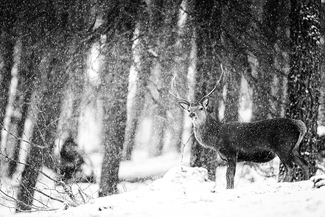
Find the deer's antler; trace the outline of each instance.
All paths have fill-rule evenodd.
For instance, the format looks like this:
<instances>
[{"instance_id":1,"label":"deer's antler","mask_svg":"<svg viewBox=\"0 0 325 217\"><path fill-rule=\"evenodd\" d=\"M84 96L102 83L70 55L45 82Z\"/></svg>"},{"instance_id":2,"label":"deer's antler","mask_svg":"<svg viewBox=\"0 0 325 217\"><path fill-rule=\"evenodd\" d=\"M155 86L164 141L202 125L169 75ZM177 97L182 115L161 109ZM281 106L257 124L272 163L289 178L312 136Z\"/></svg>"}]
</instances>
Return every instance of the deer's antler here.
<instances>
[{"instance_id":1,"label":"deer's antler","mask_svg":"<svg viewBox=\"0 0 325 217\"><path fill-rule=\"evenodd\" d=\"M169 90L169 94L170 94L178 100L178 101L190 103L188 101L181 97L180 97L178 93L174 94L170 91ZM171 84L171 90L177 89L176 90L178 89L175 88L175 84L174 82L176 78L176 77L175 75L172 79Z\"/></svg>"},{"instance_id":2,"label":"deer's antler","mask_svg":"<svg viewBox=\"0 0 325 217\"><path fill-rule=\"evenodd\" d=\"M223 79L225 73L224 72L224 68L222 64L220 64L221 70L222 71L220 76L216 84L212 90L206 95L201 98L199 102L200 102L204 99L210 96L217 88L220 84L222 79Z\"/></svg>"}]
</instances>

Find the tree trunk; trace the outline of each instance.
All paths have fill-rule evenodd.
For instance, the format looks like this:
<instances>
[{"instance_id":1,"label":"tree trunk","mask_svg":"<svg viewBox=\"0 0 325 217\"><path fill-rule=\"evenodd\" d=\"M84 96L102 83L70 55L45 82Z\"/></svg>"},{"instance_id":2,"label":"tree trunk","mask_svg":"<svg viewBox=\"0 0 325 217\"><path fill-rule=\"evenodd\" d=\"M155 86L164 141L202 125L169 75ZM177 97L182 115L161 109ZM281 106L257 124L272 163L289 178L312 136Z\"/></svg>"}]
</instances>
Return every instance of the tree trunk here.
<instances>
[{"instance_id":1,"label":"tree trunk","mask_svg":"<svg viewBox=\"0 0 325 217\"><path fill-rule=\"evenodd\" d=\"M9 89L11 81L12 75L11 77L11 72L14 62L14 43L15 45L13 30L12 31L12 26L8 24L4 25L6 26L1 26L0 29L0 58L2 59L2 63L0 66L0 102L0 128L2 131L9 99ZM1 150L3 152L5 148L5 144L1 144ZM0 143L1 143L2 137L2 133L0 133ZM9 18L2 18L5 19L11 19ZM0 14L0 18L1 20L1 16Z\"/></svg>"},{"instance_id":2,"label":"tree trunk","mask_svg":"<svg viewBox=\"0 0 325 217\"><path fill-rule=\"evenodd\" d=\"M167 143L172 146L177 146L177 140L175 140L175 132L173 132L173 123L171 123L167 112L172 110L171 107L175 107L175 104L169 100L170 96L169 89L172 76L172 67L175 62L169 57L174 55L174 49L176 42L177 30L177 23L179 16L179 4L182 2L178 0L168 1L155 0L150 2L149 7L150 12L149 45L153 59L151 69L151 75L154 81L150 87L153 101L155 105L155 109L152 117L154 124L153 133L151 137L153 142L150 142L150 152L155 156L161 155L164 147ZM166 138L170 135L170 139L166 142ZM172 122L173 122L178 118L175 117Z\"/></svg>"},{"instance_id":3,"label":"tree trunk","mask_svg":"<svg viewBox=\"0 0 325 217\"><path fill-rule=\"evenodd\" d=\"M24 131L25 122L27 118L28 111L31 100L31 95L32 95L35 76L34 72L37 62L34 55L27 51L28 46L24 42L25 47L20 46L21 58L21 62L24 64L20 64L20 70L18 73L18 77L17 96L14 103L14 108L16 108L16 113L19 113L19 117L14 117L14 121L12 118L11 124L13 128L16 128L16 134L14 139L13 137L13 142L12 147L13 145L14 152L9 163L8 169L7 173L9 177L13 177L12 176L16 170L17 164L19 162L20 146L21 141L23 137Z\"/></svg>"},{"instance_id":4,"label":"tree trunk","mask_svg":"<svg viewBox=\"0 0 325 217\"><path fill-rule=\"evenodd\" d=\"M105 70L111 73L103 73L102 81L103 85L101 89L101 96L103 103L103 137L104 155L99 190L99 197L105 196L118 193L117 186L119 180L118 177L119 168L121 157L121 153L123 146L127 118L126 115L127 85L130 64L126 64L122 62L129 63L125 56L125 52L131 53L131 47L130 42L125 44L125 40L130 40L130 38L124 38L124 43L120 43L121 38L115 42L114 48L115 50L115 55L107 57Z\"/></svg>"},{"instance_id":5,"label":"tree trunk","mask_svg":"<svg viewBox=\"0 0 325 217\"><path fill-rule=\"evenodd\" d=\"M317 125L320 91L319 93L320 79L320 51L319 42L320 38L319 25L319 10L321 2L308 0L307 1L299 0L291 0L290 23L291 46L290 63L290 72L288 76L288 99L289 106L286 112L286 117L303 120L307 127L307 132L302 143L301 151L303 156L309 162L310 175L314 175L316 170L315 165L315 154L317 151L316 143L317 131ZM300 180L303 178L300 170L295 167L294 176L294 180ZM280 174L279 179L281 179L283 175L283 170L280 166Z\"/></svg>"},{"instance_id":6,"label":"tree trunk","mask_svg":"<svg viewBox=\"0 0 325 217\"><path fill-rule=\"evenodd\" d=\"M135 144L135 139L137 130L139 125L141 121L141 112L143 111L145 103L145 97L147 92L147 84L149 80L150 74L150 70L152 59L148 54L146 47L147 40L148 34L148 27L146 24L147 17L147 13L143 13L138 24L138 26L135 31L135 38L138 38L134 41L133 48L133 52L134 60L133 65L131 70L134 70L136 78L135 83L135 92L131 100L127 100L130 105L130 109L128 112L128 120L126 129L125 142L123 152L123 160L131 160L132 154ZM131 82L128 89L132 91L131 86ZM142 35L144 37L138 37ZM133 93L131 92L129 95Z\"/></svg>"},{"instance_id":7,"label":"tree trunk","mask_svg":"<svg viewBox=\"0 0 325 217\"><path fill-rule=\"evenodd\" d=\"M103 135L104 157L102 167L101 178L99 186L99 197L117 193L118 175L125 133L127 117L126 107L128 88L128 77L131 64L132 50L132 37L134 32L138 9L140 2L135 3L130 1L118 2L112 5L102 5L103 14L106 19L103 24L111 27L106 34L107 36L104 53L104 63L103 70L101 74L102 82L102 86L100 91L103 104ZM112 9L115 13L110 13Z\"/></svg>"},{"instance_id":8,"label":"tree trunk","mask_svg":"<svg viewBox=\"0 0 325 217\"><path fill-rule=\"evenodd\" d=\"M187 98L184 96L189 96L189 82L188 78L189 74L190 59L192 38L193 34L193 25L192 21L189 15L185 12L194 10L190 6L188 1L186 0L184 1L176 1L173 10L174 10L170 19L170 20L174 20L173 24L170 28L170 32L177 32L172 36L171 45L172 49L171 51L174 56L174 60L170 67L170 71L172 72L173 78L172 82L174 82L177 86L181 86L183 88L177 89L177 93L183 98ZM168 132L171 138L166 142L169 144L169 148L175 150L179 152L183 151L182 149L185 144L182 144L182 134L184 130L184 115L183 111L174 97L169 97L168 104L169 109L167 112ZM173 93L173 88L170 84L171 89L168 91ZM175 21L178 21L177 25ZM169 96L172 94L168 94Z\"/></svg>"},{"instance_id":9,"label":"tree trunk","mask_svg":"<svg viewBox=\"0 0 325 217\"><path fill-rule=\"evenodd\" d=\"M38 90L38 95L40 100L36 106L37 110L40 111L38 114L31 141L30 153L28 154L27 161L25 168L22 174L22 181L20 185L17 198L18 202L17 207L17 211L30 210L33 200L33 195L37 180L38 175L43 164L51 168L53 167L53 158L52 153L56 136L57 128L61 107L61 99L63 95L63 87L67 79L65 72L63 69L64 64L58 61L60 57L63 62L66 59L58 56L48 56L43 58L43 65L39 66L41 71L45 72L44 80L40 80L41 84ZM57 55L62 55L59 51Z\"/></svg>"},{"instance_id":10,"label":"tree trunk","mask_svg":"<svg viewBox=\"0 0 325 217\"><path fill-rule=\"evenodd\" d=\"M86 58L88 50L88 46L81 45L83 46L78 45L78 41L74 39L69 48L69 56L75 60L70 63L69 64L67 71L69 75L64 96L63 105L63 110L61 114L60 121L59 137L63 140L70 136L76 140L78 136L79 120L81 111L83 94L85 92L85 84L86 62ZM89 96L85 96L87 101L89 100Z\"/></svg>"},{"instance_id":11,"label":"tree trunk","mask_svg":"<svg viewBox=\"0 0 325 217\"><path fill-rule=\"evenodd\" d=\"M321 55L320 59L321 69L321 85L320 90L321 96L320 100L319 119L319 125L321 126L325 126L325 46L321 46ZM321 30L321 34L324 38L325 34L325 3L323 2L322 2L320 10L320 18Z\"/></svg>"},{"instance_id":12,"label":"tree trunk","mask_svg":"<svg viewBox=\"0 0 325 217\"><path fill-rule=\"evenodd\" d=\"M16 211L19 212L32 209L33 197L39 173L43 165L52 169L54 167L53 156L53 149L57 133L57 128L61 110L61 102L63 95L63 89L68 79L66 71L68 57L66 56L67 52L67 47L69 39L65 31L66 23L59 22L55 23L54 21L59 21L55 17L53 5L49 2L42 2L45 4L37 5L30 4L24 5L21 17L30 17L32 12L34 13L35 8L42 9L46 12L39 15L46 22L38 23L37 28L31 23L25 23L25 20L21 20L21 33L23 37L22 47L31 48L25 51L31 52L32 58L25 61L31 61L32 67L27 67L28 74L37 76L34 83L35 87L35 100L33 100L34 105L30 105L37 115L35 122L30 144L30 150L27 156L27 161L21 177L21 181L18 192L17 197ZM50 38L43 35L49 30L53 31ZM37 61L36 65L32 60ZM36 40L40 44L35 44ZM51 46L43 46L50 44Z\"/></svg>"},{"instance_id":13,"label":"tree trunk","mask_svg":"<svg viewBox=\"0 0 325 217\"><path fill-rule=\"evenodd\" d=\"M226 98L225 103L224 122L237 121L239 120L239 109L240 85L241 77L239 72L233 71L229 76L226 87Z\"/></svg>"},{"instance_id":14,"label":"tree trunk","mask_svg":"<svg viewBox=\"0 0 325 217\"><path fill-rule=\"evenodd\" d=\"M272 88L273 78L275 75L275 69L274 65L275 53L273 50L278 37L277 33L279 14L281 11L279 8L280 0L268 0L265 4L263 9L262 22L262 27L260 30L262 34L264 39L264 43L259 42L260 49L262 52L257 56L258 64L255 88L253 90L253 120L261 120L269 118L272 114L272 109L271 104L276 100L272 98Z\"/></svg>"},{"instance_id":15,"label":"tree trunk","mask_svg":"<svg viewBox=\"0 0 325 217\"><path fill-rule=\"evenodd\" d=\"M220 43L220 37L221 7L221 3L213 1L202 1L196 0L194 8L196 10L194 19L195 19L196 40L197 52L197 67L195 100L197 101L212 90L220 74L220 63L216 57L218 56L216 48ZM202 166L208 169L210 179L215 180L216 159L217 157L216 152L210 149L203 149L195 139L191 149L192 153L191 166ZM210 112L213 112L216 119L218 118L218 106L217 100L212 100ZM211 96L215 99L220 99L216 96L221 93L215 93Z\"/></svg>"}]
</instances>

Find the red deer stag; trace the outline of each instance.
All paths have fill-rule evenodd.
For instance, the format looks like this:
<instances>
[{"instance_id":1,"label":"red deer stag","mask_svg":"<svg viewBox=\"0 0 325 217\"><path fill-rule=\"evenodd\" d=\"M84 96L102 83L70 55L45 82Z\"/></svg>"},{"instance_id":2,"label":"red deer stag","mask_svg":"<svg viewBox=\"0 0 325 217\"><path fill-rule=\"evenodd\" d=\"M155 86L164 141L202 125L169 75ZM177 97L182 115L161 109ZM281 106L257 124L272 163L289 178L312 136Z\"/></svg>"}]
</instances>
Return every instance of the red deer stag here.
<instances>
[{"instance_id":1,"label":"red deer stag","mask_svg":"<svg viewBox=\"0 0 325 217\"><path fill-rule=\"evenodd\" d=\"M203 147L213 149L218 152L221 158L227 162L227 169L226 173L227 189L234 189L234 179L236 168L236 163L242 161L247 161L259 163L267 162L273 159L277 155L285 167L286 173L284 181L292 181L293 161L302 168L305 180L309 178L309 170L306 162L300 153L300 146L307 129L305 124L301 120L297 120L286 118L277 118L248 123L235 122L223 123L213 118L207 110L209 102L209 97L216 89L220 85L221 77L213 89L213 90L196 103L192 103L178 97L180 106L189 113L189 116L193 124L195 138Z\"/></svg>"}]
</instances>

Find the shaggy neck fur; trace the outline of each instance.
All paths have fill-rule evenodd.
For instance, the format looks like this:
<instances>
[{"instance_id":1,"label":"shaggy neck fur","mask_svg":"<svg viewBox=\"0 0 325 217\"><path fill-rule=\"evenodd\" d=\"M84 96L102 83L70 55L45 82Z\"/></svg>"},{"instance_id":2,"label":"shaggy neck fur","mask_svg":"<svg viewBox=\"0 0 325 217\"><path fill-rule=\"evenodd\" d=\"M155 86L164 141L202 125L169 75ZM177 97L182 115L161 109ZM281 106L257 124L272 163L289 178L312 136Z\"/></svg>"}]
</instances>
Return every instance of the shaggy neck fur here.
<instances>
[{"instance_id":1,"label":"shaggy neck fur","mask_svg":"<svg viewBox=\"0 0 325 217\"><path fill-rule=\"evenodd\" d=\"M207 119L206 119L205 123L201 124L202 125L194 124L194 133L197 140L201 145L207 148L211 148L215 150L218 150L217 145L219 130L220 132L221 123L211 117L212 116L207 115Z\"/></svg>"}]
</instances>

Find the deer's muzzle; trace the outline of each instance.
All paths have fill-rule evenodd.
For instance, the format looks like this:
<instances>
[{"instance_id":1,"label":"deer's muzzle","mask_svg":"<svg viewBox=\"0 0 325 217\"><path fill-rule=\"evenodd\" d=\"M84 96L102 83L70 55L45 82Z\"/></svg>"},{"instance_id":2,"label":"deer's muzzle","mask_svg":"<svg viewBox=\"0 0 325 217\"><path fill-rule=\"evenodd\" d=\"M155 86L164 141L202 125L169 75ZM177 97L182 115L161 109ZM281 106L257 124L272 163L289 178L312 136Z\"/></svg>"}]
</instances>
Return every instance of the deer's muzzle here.
<instances>
[{"instance_id":1,"label":"deer's muzzle","mask_svg":"<svg viewBox=\"0 0 325 217\"><path fill-rule=\"evenodd\" d=\"M196 115L194 113L190 113L189 116L191 118L192 118Z\"/></svg>"}]
</instances>

